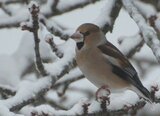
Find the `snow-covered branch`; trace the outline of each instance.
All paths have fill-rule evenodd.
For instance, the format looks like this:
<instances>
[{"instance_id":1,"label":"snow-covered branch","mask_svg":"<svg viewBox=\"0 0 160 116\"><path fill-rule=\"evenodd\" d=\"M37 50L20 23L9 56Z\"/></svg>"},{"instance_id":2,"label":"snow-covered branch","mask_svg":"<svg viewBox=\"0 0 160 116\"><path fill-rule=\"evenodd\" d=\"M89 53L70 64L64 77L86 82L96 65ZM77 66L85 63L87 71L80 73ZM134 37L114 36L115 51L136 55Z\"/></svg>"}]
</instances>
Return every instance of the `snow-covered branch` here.
<instances>
[{"instance_id":1,"label":"snow-covered branch","mask_svg":"<svg viewBox=\"0 0 160 116\"><path fill-rule=\"evenodd\" d=\"M56 10L54 10L51 12L49 11L51 11L50 7L52 4L48 3L47 3L44 5L42 5L42 10L39 12L41 12L43 16L52 17L58 15L60 15L64 13L72 11L78 8L81 8L96 2L101 0L84 0L71 2L63 0L60 2L57 1L56 4L53 3L53 6L57 6ZM20 12L17 12L16 15L14 15L10 17L1 18L0 23L0 28L17 27L18 27L20 23L25 21L28 20L29 14L25 11L27 10L21 10L25 7L21 8ZM19 0L15 0L15 2L19 2ZM12 2L13 1L9 0L8 2ZM48 0L48 2L51 1L52 3L52 0ZM7 1L5 1L6 3L7 5Z\"/></svg>"},{"instance_id":2,"label":"snow-covered branch","mask_svg":"<svg viewBox=\"0 0 160 116\"><path fill-rule=\"evenodd\" d=\"M0 92L3 98L5 98L5 99L9 97L10 96L16 95L15 94L16 92L17 91L12 88L3 86L0 86Z\"/></svg>"},{"instance_id":3,"label":"snow-covered branch","mask_svg":"<svg viewBox=\"0 0 160 116\"><path fill-rule=\"evenodd\" d=\"M53 40L53 38L51 34L50 34L48 35L47 35L45 39L46 41L50 46L52 50L56 55L57 57L62 58L63 57L63 53L59 50Z\"/></svg>"},{"instance_id":4,"label":"snow-covered branch","mask_svg":"<svg viewBox=\"0 0 160 116\"><path fill-rule=\"evenodd\" d=\"M143 37L142 37L141 33L139 33L132 36L128 37L120 37L118 40L119 45L120 43L120 47L123 52L125 55L126 56L129 58L131 58L138 50L139 52L144 43Z\"/></svg>"},{"instance_id":5,"label":"snow-covered branch","mask_svg":"<svg viewBox=\"0 0 160 116\"><path fill-rule=\"evenodd\" d=\"M140 30L140 32L141 32L145 42L152 50L152 51L156 57L158 62L160 63L160 42L155 31L154 32L153 28L148 25L147 24L145 20L141 14L139 12L133 3L133 0L123 0L123 4L126 9L130 15L137 24Z\"/></svg>"},{"instance_id":6,"label":"snow-covered branch","mask_svg":"<svg viewBox=\"0 0 160 116\"><path fill-rule=\"evenodd\" d=\"M120 10L122 6L121 0L108 0L105 5L104 8L103 8L101 13L96 20L95 23L100 26L104 33L108 33L106 32L110 31L112 32L114 26L113 26L115 21L119 14Z\"/></svg>"},{"instance_id":7,"label":"snow-covered branch","mask_svg":"<svg viewBox=\"0 0 160 116\"><path fill-rule=\"evenodd\" d=\"M65 1L67 0L61 0L64 2L57 2L60 0L55 0L54 4L52 1L53 0L49 0L48 3L46 3L43 7L42 5L42 10L41 12L47 17L51 17L56 15L60 15L64 13L69 12L78 8L82 8L90 4L100 1L101 0L77 0L75 1L71 0ZM52 7L54 6L57 8ZM46 10L43 10L44 9Z\"/></svg>"}]
</instances>

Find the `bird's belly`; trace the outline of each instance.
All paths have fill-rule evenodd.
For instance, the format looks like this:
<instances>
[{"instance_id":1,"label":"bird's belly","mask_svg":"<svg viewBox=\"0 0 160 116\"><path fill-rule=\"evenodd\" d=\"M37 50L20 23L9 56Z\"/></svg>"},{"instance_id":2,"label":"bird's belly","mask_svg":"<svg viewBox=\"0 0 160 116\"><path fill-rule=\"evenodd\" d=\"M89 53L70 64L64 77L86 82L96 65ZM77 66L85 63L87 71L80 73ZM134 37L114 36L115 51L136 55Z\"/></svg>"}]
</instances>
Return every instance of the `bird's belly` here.
<instances>
[{"instance_id":1,"label":"bird's belly","mask_svg":"<svg viewBox=\"0 0 160 116\"><path fill-rule=\"evenodd\" d=\"M110 68L109 66L102 64L104 65L97 66L95 63L95 67L92 63L92 66L81 66L79 67L82 72L83 72L87 79L91 82L96 86L99 88L104 85L110 86L109 87L112 92L122 91L121 90L128 88L126 87L129 87L129 84L124 80L119 77L113 73L112 72L111 66Z\"/></svg>"}]
</instances>

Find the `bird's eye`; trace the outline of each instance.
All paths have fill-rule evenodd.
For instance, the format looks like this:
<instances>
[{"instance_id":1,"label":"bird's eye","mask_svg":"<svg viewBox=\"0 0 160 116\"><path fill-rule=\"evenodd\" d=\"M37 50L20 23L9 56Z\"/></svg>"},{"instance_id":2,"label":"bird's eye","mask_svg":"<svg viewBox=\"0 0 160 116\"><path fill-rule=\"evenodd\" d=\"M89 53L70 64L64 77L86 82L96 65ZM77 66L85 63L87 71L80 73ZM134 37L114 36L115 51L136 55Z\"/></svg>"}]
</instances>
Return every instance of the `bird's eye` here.
<instances>
[{"instance_id":1,"label":"bird's eye","mask_svg":"<svg viewBox=\"0 0 160 116\"><path fill-rule=\"evenodd\" d=\"M80 32L81 33L82 33L85 38L87 36L91 33L88 31L84 32L86 33Z\"/></svg>"}]
</instances>

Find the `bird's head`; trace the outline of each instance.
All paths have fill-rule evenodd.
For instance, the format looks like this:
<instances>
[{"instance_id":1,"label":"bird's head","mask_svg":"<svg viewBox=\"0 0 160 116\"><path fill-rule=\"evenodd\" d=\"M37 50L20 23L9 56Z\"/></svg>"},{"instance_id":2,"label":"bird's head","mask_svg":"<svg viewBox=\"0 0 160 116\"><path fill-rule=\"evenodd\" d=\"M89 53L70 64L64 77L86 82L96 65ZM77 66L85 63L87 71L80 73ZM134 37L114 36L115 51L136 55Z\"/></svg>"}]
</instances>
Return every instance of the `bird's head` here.
<instances>
[{"instance_id":1,"label":"bird's head","mask_svg":"<svg viewBox=\"0 0 160 116\"><path fill-rule=\"evenodd\" d=\"M103 33L97 25L89 23L85 23L85 24L80 25L77 29L75 33L72 35L71 36L72 39L76 41L77 44L81 44L80 45L82 49L83 45L87 45L85 46L90 47L98 45L101 41L105 39L105 37Z\"/></svg>"}]
</instances>

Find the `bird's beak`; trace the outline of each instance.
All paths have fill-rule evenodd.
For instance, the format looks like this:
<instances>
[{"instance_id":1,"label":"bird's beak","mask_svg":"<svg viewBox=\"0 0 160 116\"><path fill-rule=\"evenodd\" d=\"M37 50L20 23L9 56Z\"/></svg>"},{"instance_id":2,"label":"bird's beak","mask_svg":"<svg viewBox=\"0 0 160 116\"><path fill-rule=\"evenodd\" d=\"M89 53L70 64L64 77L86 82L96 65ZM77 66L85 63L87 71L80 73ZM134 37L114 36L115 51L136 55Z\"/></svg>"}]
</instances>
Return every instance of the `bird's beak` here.
<instances>
[{"instance_id":1,"label":"bird's beak","mask_svg":"<svg viewBox=\"0 0 160 116\"><path fill-rule=\"evenodd\" d=\"M83 35L78 31L77 31L71 35L70 38L75 39L73 40L78 40L83 38Z\"/></svg>"}]
</instances>

